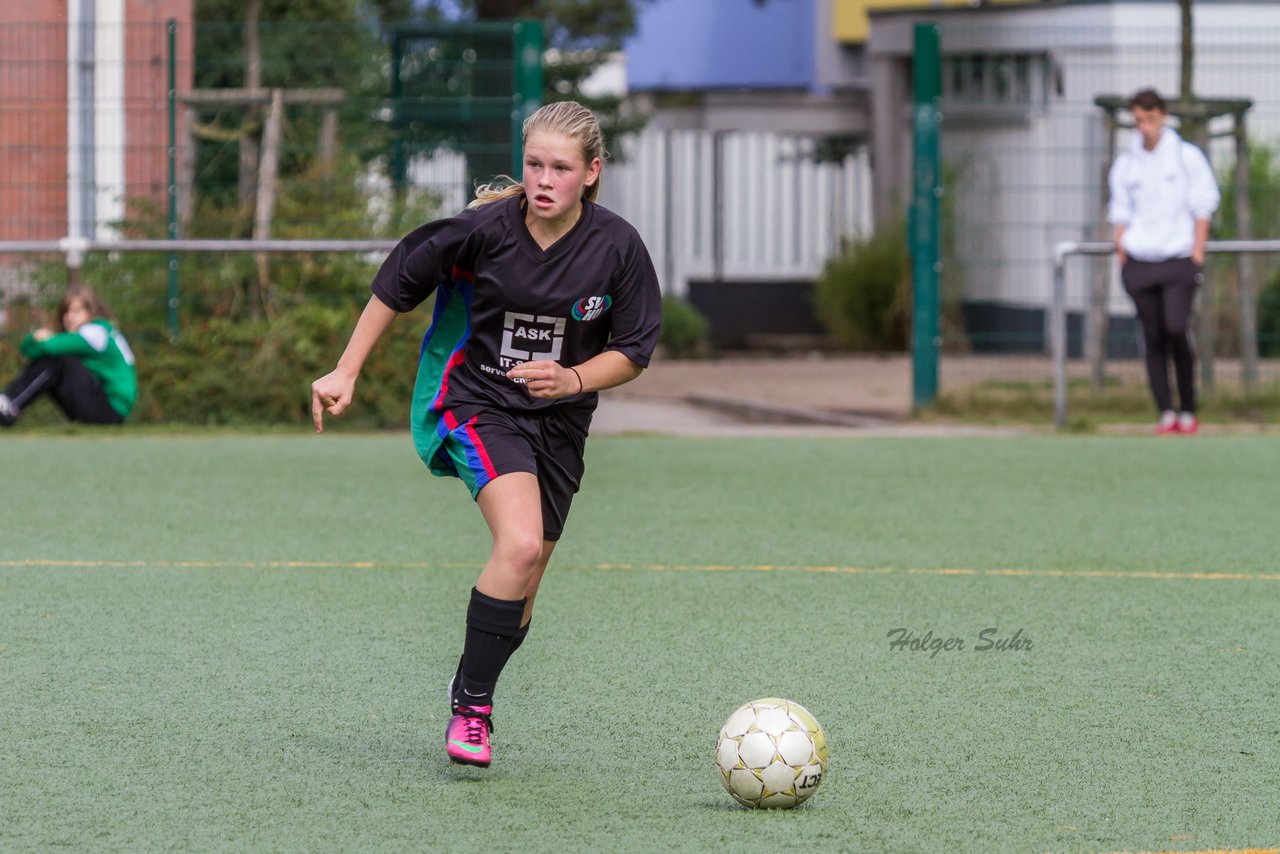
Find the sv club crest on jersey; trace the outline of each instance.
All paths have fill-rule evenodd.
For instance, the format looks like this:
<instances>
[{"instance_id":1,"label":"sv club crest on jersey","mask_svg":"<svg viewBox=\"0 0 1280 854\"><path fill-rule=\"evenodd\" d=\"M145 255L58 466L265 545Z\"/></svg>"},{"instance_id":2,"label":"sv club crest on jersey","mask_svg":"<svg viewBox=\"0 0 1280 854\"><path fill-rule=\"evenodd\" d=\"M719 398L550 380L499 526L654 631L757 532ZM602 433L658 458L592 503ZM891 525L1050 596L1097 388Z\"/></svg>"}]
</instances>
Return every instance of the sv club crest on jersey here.
<instances>
[{"instance_id":1,"label":"sv club crest on jersey","mask_svg":"<svg viewBox=\"0 0 1280 854\"><path fill-rule=\"evenodd\" d=\"M590 321L596 319L609 309L612 303L612 299L610 295L585 297L574 304L571 312L574 319L581 321Z\"/></svg>"}]
</instances>

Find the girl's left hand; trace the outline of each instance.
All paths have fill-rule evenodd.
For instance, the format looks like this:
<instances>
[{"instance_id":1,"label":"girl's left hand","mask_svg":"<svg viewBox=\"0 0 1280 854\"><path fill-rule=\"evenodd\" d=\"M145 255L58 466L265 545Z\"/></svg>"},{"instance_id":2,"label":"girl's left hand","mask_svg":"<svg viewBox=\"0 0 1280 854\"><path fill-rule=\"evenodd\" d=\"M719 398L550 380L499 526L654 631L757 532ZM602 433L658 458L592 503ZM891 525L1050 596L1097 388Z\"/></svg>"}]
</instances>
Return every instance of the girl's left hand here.
<instances>
[{"instance_id":1,"label":"girl's left hand","mask_svg":"<svg viewBox=\"0 0 1280 854\"><path fill-rule=\"evenodd\" d=\"M579 376L572 370L552 360L538 360L518 364L507 373L508 378L523 383L531 396L544 399L553 399L576 395L583 390Z\"/></svg>"}]
</instances>

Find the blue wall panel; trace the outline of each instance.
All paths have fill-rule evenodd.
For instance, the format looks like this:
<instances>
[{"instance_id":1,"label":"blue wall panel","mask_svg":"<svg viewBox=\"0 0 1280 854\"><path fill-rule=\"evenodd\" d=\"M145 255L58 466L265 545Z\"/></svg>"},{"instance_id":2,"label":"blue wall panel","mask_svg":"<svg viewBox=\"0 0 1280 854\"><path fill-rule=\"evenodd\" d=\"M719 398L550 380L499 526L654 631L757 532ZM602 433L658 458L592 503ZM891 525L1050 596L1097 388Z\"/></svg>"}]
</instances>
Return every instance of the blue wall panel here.
<instances>
[{"instance_id":1,"label":"blue wall panel","mask_svg":"<svg viewBox=\"0 0 1280 854\"><path fill-rule=\"evenodd\" d=\"M769 0L761 5L753 0L656 0L636 5L639 16L637 34L626 43L628 84L631 90L667 90L735 88L810 88L813 83L814 0Z\"/></svg>"}]
</instances>

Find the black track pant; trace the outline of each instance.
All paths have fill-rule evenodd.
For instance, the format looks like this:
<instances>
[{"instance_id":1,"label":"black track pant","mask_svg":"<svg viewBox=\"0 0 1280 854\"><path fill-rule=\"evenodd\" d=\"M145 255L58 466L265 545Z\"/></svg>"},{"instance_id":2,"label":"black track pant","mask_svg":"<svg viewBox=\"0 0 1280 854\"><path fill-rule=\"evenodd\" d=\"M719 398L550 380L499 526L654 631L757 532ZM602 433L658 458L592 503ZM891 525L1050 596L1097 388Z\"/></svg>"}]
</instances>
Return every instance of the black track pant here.
<instances>
[{"instance_id":1,"label":"black track pant","mask_svg":"<svg viewBox=\"0 0 1280 854\"><path fill-rule=\"evenodd\" d=\"M93 424L121 424L124 420L111 406L98 378L78 359L72 356L41 357L27 364L17 378L5 389L5 393L19 409L27 408L41 394L48 394L71 420Z\"/></svg>"},{"instance_id":2,"label":"black track pant","mask_svg":"<svg viewBox=\"0 0 1280 854\"><path fill-rule=\"evenodd\" d=\"M1202 279L1201 268L1188 257L1159 262L1127 261L1122 268L1122 278L1125 289L1134 301L1143 334L1148 382L1159 411L1174 410L1168 376L1168 361L1173 360L1181 411L1196 412L1194 380L1194 355L1189 333L1189 323L1196 291Z\"/></svg>"}]
</instances>

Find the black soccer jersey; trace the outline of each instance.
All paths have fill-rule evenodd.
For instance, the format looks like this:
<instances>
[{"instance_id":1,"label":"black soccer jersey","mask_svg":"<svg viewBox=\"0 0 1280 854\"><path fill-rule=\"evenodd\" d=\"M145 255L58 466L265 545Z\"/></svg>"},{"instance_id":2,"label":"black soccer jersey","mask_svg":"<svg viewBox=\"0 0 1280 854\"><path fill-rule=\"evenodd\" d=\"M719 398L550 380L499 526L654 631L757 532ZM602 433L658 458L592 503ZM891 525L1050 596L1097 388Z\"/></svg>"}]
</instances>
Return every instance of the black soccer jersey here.
<instances>
[{"instance_id":1,"label":"black soccer jersey","mask_svg":"<svg viewBox=\"0 0 1280 854\"><path fill-rule=\"evenodd\" d=\"M433 322L424 342L414 396L415 417L420 410L469 412L492 406L528 411L557 406L589 416L598 401L595 392L554 400L535 398L505 373L516 364L543 358L567 366L578 365L605 350L616 350L641 367L646 366L657 343L661 318L661 294L652 262L635 228L613 213L585 200L580 218L571 230L544 252L524 224L523 196L514 196L423 225L405 237L390 254L373 280L371 290L384 304L400 312L409 311L435 293Z\"/></svg>"}]
</instances>

